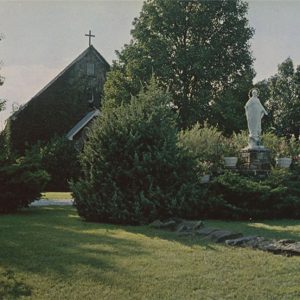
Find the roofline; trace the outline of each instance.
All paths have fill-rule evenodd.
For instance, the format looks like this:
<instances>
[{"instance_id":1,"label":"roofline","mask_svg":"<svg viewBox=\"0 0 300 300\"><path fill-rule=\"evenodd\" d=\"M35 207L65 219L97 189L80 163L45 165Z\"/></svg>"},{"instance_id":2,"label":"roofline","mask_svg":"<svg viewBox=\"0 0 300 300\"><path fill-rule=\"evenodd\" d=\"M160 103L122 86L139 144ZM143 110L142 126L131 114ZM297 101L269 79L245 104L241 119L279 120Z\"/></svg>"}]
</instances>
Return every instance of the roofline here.
<instances>
[{"instance_id":1,"label":"roofline","mask_svg":"<svg viewBox=\"0 0 300 300\"><path fill-rule=\"evenodd\" d=\"M94 50L97 55L99 56L100 60L101 60L105 63L108 68L110 68L110 65L106 60L98 51L95 47L91 44L86 50L90 48Z\"/></svg>"},{"instance_id":2,"label":"roofline","mask_svg":"<svg viewBox=\"0 0 300 300\"><path fill-rule=\"evenodd\" d=\"M18 113L24 109L31 101L32 100L37 97L41 94L46 90L67 71L76 63L83 57L85 56L87 52L91 49L95 52L97 58L106 65L106 67L110 68L110 66L108 63L101 54L97 51L93 45L91 45L85 50L66 67L53 79L28 101L18 110L10 116L10 117L18 115Z\"/></svg>"},{"instance_id":3,"label":"roofline","mask_svg":"<svg viewBox=\"0 0 300 300\"><path fill-rule=\"evenodd\" d=\"M28 101L30 101L34 98L38 97L41 93L42 93L50 86L60 77L67 71L76 63L83 57L84 57L89 50L90 49L91 49L95 52L97 56L100 61L105 63L107 67L111 67L110 66L108 63L99 52L95 49L93 45L91 45L85 50L75 59L66 67L52 80L43 88Z\"/></svg>"}]
</instances>

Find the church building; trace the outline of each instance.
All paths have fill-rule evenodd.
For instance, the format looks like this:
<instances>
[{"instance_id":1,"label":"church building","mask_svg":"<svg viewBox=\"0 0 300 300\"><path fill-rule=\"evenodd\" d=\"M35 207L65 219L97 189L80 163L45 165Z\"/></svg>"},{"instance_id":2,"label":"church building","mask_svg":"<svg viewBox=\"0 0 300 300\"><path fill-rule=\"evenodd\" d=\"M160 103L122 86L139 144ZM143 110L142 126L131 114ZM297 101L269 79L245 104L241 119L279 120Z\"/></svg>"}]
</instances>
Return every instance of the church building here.
<instances>
[{"instance_id":1,"label":"church building","mask_svg":"<svg viewBox=\"0 0 300 300\"><path fill-rule=\"evenodd\" d=\"M91 33L89 33L89 47L82 53L38 93L30 100L10 117L7 124L10 128L10 136L12 148L23 154L27 145L32 145L39 141L48 141L55 136L68 135L68 139L73 139L76 133L82 129L79 125L74 129L75 124L86 124L99 114L99 109L101 105L101 99L106 76L110 66L100 53L91 44Z\"/></svg>"}]
</instances>

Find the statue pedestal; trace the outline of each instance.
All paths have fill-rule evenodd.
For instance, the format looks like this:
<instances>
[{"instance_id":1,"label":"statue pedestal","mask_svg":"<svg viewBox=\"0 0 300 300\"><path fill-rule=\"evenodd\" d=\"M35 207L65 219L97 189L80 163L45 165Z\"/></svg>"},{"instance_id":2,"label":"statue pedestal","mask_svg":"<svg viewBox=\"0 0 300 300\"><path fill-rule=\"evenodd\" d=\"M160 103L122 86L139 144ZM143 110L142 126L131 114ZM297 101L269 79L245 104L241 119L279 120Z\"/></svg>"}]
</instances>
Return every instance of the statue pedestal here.
<instances>
[{"instance_id":1,"label":"statue pedestal","mask_svg":"<svg viewBox=\"0 0 300 300\"><path fill-rule=\"evenodd\" d=\"M262 146L259 147L252 148L248 148L250 147L245 148L240 151L240 162L239 171L243 174L247 175L251 175L263 177L267 176L270 172L271 168L271 155L270 150Z\"/></svg>"}]
</instances>

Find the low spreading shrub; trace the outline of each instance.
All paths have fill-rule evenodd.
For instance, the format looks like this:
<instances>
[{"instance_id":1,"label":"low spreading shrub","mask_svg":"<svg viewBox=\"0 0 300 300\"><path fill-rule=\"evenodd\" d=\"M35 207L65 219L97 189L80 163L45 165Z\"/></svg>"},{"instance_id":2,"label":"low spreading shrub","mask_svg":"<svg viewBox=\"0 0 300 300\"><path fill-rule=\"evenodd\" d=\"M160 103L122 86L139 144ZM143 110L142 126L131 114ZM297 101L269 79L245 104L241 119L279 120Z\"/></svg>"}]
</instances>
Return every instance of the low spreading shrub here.
<instances>
[{"instance_id":1,"label":"low spreading shrub","mask_svg":"<svg viewBox=\"0 0 300 300\"><path fill-rule=\"evenodd\" d=\"M300 199L299 174L285 170L276 170L276 168L266 180L259 180L253 177L245 177L235 173L228 172L216 178L211 184L209 188L208 198L205 210L205 216L209 218L234 219L252 219L275 218L300 218Z\"/></svg>"}]
</instances>

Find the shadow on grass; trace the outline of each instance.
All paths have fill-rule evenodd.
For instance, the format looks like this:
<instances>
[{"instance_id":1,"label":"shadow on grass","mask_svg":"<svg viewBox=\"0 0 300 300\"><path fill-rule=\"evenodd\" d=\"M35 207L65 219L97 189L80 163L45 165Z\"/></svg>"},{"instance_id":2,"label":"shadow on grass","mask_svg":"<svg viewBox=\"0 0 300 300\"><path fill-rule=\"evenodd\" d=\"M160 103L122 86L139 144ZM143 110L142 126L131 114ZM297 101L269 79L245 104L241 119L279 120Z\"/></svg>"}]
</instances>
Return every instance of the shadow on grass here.
<instances>
[{"instance_id":1,"label":"shadow on grass","mask_svg":"<svg viewBox=\"0 0 300 300\"><path fill-rule=\"evenodd\" d=\"M57 279L64 279L79 272L81 267L89 270L87 275L91 280L109 282L114 273L119 271L126 273L126 269L120 266L119 261L123 258L145 254L145 248L133 239L123 238L116 234L117 226L84 222L78 217L75 209L71 207L45 207L26 209L15 215L0 216L0 265L6 269L28 273L51 276ZM1 272L0 280L5 277Z\"/></svg>"},{"instance_id":2,"label":"shadow on grass","mask_svg":"<svg viewBox=\"0 0 300 300\"><path fill-rule=\"evenodd\" d=\"M153 239L158 239L182 244L189 247L197 246L209 251L220 251L219 247L214 243L197 236L179 236L175 233L156 229L146 226L122 226L94 223L88 223L79 218L75 208L67 207L47 207L26 209L15 215L0 216L0 264L4 269L14 273L0 273L0 285L4 287L0 291L0 298L15 298L30 295L31 291L29 286L25 284L22 278L14 276L19 271L27 274L44 275L58 281L76 277L85 276L96 282L100 281L110 285L116 272L121 273L130 279L133 275L126 269L126 264L135 263L136 258L140 256L144 259L152 255L155 250L144 244L144 240L136 235L140 235ZM230 230L248 235L256 235L278 239L283 238L300 240L300 220L280 220L278 221L252 222L236 222L208 221L204 222L206 226Z\"/></svg>"},{"instance_id":3,"label":"shadow on grass","mask_svg":"<svg viewBox=\"0 0 300 300\"><path fill-rule=\"evenodd\" d=\"M280 220L243 221L232 221L210 220L204 221L205 227L210 227L238 232L242 233L245 236L260 236L268 238L281 239L290 239L300 241L300 220L286 219L282 219ZM205 246L211 243L204 238L197 236L179 236L174 232L166 231L153 228L146 226L126 226L107 224L86 222L78 217L76 210L72 208L72 214L68 217L74 217L81 225L78 227L85 226L95 228L106 228L106 230L113 230L120 229L132 233L145 235L151 238L158 238L182 243L185 245L190 246L201 243L199 244ZM56 208L51 208L64 214L66 208ZM28 211L24 211L25 214L33 212ZM55 217L60 218L59 213ZM52 221L56 222L53 218ZM42 223L43 227L44 223Z\"/></svg>"}]
</instances>

